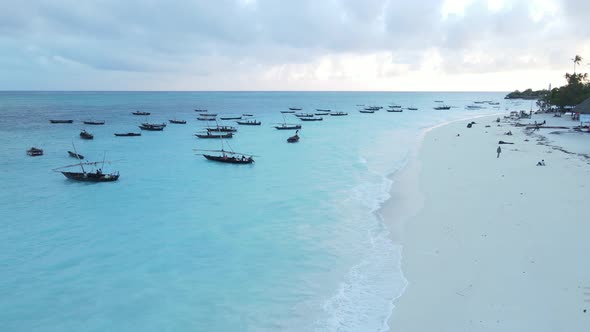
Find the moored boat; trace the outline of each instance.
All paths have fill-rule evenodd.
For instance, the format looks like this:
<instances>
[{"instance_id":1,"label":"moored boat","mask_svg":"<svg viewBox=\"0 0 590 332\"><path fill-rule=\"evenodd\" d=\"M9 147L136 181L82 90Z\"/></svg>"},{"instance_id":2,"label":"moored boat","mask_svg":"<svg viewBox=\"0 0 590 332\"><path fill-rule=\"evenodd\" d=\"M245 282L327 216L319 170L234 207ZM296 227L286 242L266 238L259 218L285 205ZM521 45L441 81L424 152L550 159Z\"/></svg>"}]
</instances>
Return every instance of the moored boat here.
<instances>
[{"instance_id":1,"label":"moored boat","mask_svg":"<svg viewBox=\"0 0 590 332\"><path fill-rule=\"evenodd\" d=\"M317 112L313 114L316 116L323 116L330 115L330 112Z\"/></svg>"},{"instance_id":2,"label":"moored boat","mask_svg":"<svg viewBox=\"0 0 590 332\"><path fill-rule=\"evenodd\" d=\"M85 139L90 140L94 138L94 136L90 133L85 130L82 130L79 135L82 139Z\"/></svg>"},{"instance_id":3,"label":"moored boat","mask_svg":"<svg viewBox=\"0 0 590 332\"><path fill-rule=\"evenodd\" d=\"M85 124L90 125L104 125L105 123L105 121L103 120L87 120L82 122Z\"/></svg>"},{"instance_id":4,"label":"moored boat","mask_svg":"<svg viewBox=\"0 0 590 332\"><path fill-rule=\"evenodd\" d=\"M243 117L241 116L232 116L228 117L220 117L221 120L239 120Z\"/></svg>"},{"instance_id":5,"label":"moored boat","mask_svg":"<svg viewBox=\"0 0 590 332\"><path fill-rule=\"evenodd\" d=\"M313 117L315 115L311 113L298 113L294 115L299 118L309 117Z\"/></svg>"},{"instance_id":6,"label":"moored boat","mask_svg":"<svg viewBox=\"0 0 590 332\"><path fill-rule=\"evenodd\" d=\"M298 118L302 121L323 121L323 117L300 117L302 118Z\"/></svg>"},{"instance_id":7,"label":"moored boat","mask_svg":"<svg viewBox=\"0 0 590 332\"><path fill-rule=\"evenodd\" d=\"M120 137L126 137L141 136L141 133L136 133L131 132L127 133L116 133L113 135Z\"/></svg>"},{"instance_id":8,"label":"moored boat","mask_svg":"<svg viewBox=\"0 0 590 332\"><path fill-rule=\"evenodd\" d=\"M208 131L207 133L199 134L195 134L198 138L209 139L214 139L231 138L233 137L233 133L231 132L215 134L212 134L212 133Z\"/></svg>"},{"instance_id":9,"label":"moored boat","mask_svg":"<svg viewBox=\"0 0 590 332\"><path fill-rule=\"evenodd\" d=\"M392 109L388 109L387 112L403 112L403 111L402 109L394 108Z\"/></svg>"},{"instance_id":10,"label":"moored boat","mask_svg":"<svg viewBox=\"0 0 590 332\"><path fill-rule=\"evenodd\" d=\"M290 143L294 143L298 142L300 138L298 134L298 130L299 131L298 129L295 134L295 135L292 136L287 139L287 142Z\"/></svg>"},{"instance_id":11,"label":"moored boat","mask_svg":"<svg viewBox=\"0 0 590 332\"><path fill-rule=\"evenodd\" d=\"M79 163L71 165L60 167L52 170L54 171L62 173L66 178L77 181L86 182L110 182L117 181L119 177L119 172L117 171L110 173L104 173L102 169L104 167L105 159L101 162L82 162L81 158L78 158ZM102 166L91 172L87 172L84 167L85 165L96 166L100 164ZM78 166L79 166L82 172L63 171L61 170ZM79 156L74 145L74 150L73 154Z\"/></svg>"},{"instance_id":12,"label":"moored boat","mask_svg":"<svg viewBox=\"0 0 590 332\"><path fill-rule=\"evenodd\" d=\"M286 114L295 113L295 111L294 110L290 110L288 111L280 111L281 113Z\"/></svg>"},{"instance_id":13,"label":"moored boat","mask_svg":"<svg viewBox=\"0 0 590 332\"><path fill-rule=\"evenodd\" d=\"M232 126L217 126L215 127L210 127L206 128L207 132L237 132L237 128Z\"/></svg>"},{"instance_id":14,"label":"moored boat","mask_svg":"<svg viewBox=\"0 0 590 332\"><path fill-rule=\"evenodd\" d=\"M170 119L169 122L173 124L185 124L187 123L186 120L177 120L173 119L175 120Z\"/></svg>"},{"instance_id":15,"label":"moored boat","mask_svg":"<svg viewBox=\"0 0 590 332\"><path fill-rule=\"evenodd\" d=\"M302 110L302 108L298 107L289 107L289 110L296 111Z\"/></svg>"},{"instance_id":16,"label":"moored boat","mask_svg":"<svg viewBox=\"0 0 590 332\"><path fill-rule=\"evenodd\" d=\"M235 121L240 125L244 125L257 126L261 125L261 121L253 120L245 120L241 121Z\"/></svg>"},{"instance_id":17,"label":"moored boat","mask_svg":"<svg viewBox=\"0 0 590 332\"><path fill-rule=\"evenodd\" d=\"M301 125L297 124L290 124L284 123L273 127L276 128L278 130L294 130L301 129L302 127Z\"/></svg>"},{"instance_id":18,"label":"moored boat","mask_svg":"<svg viewBox=\"0 0 590 332\"><path fill-rule=\"evenodd\" d=\"M375 112L376 111L372 110L362 109L364 110L359 110L360 113L367 113L371 114Z\"/></svg>"},{"instance_id":19,"label":"moored boat","mask_svg":"<svg viewBox=\"0 0 590 332\"><path fill-rule=\"evenodd\" d=\"M73 120L69 120L69 119L66 120L52 119L48 121L53 124L69 124L73 123Z\"/></svg>"},{"instance_id":20,"label":"moored boat","mask_svg":"<svg viewBox=\"0 0 590 332\"><path fill-rule=\"evenodd\" d=\"M196 109L193 111L200 113L208 112L208 110L206 109Z\"/></svg>"},{"instance_id":21,"label":"moored boat","mask_svg":"<svg viewBox=\"0 0 590 332\"><path fill-rule=\"evenodd\" d=\"M435 110L448 110L452 107L450 106L443 105L441 106L434 107Z\"/></svg>"},{"instance_id":22,"label":"moored boat","mask_svg":"<svg viewBox=\"0 0 590 332\"><path fill-rule=\"evenodd\" d=\"M163 131L163 130L165 126L160 125L156 124L151 124L145 123L140 125L139 124L139 128L143 130L152 131Z\"/></svg>"},{"instance_id":23,"label":"moored boat","mask_svg":"<svg viewBox=\"0 0 590 332\"><path fill-rule=\"evenodd\" d=\"M32 156L41 156L45 153L44 152L42 149L34 147L32 147L26 151L27 155Z\"/></svg>"},{"instance_id":24,"label":"moored boat","mask_svg":"<svg viewBox=\"0 0 590 332\"><path fill-rule=\"evenodd\" d=\"M418 108L414 107L409 107L406 109L411 110L418 110Z\"/></svg>"},{"instance_id":25,"label":"moored boat","mask_svg":"<svg viewBox=\"0 0 590 332\"><path fill-rule=\"evenodd\" d=\"M346 116L349 114L345 112L341 112L341 111L339 112L332 112L331 111L330 116Z\"/></svg>"},{"instance_id":26,"label":"moored boat","mask_svg":"<svg viewBox=\"0 0 590 332\"><path fill-rule=\"evenodd\" d=\"M150 112L136 111L131 113L134 115L146 116L151 114Z\"/></svg>"},{"instance_id":27,"label":"moored boat","mask_svg":"<svg viewBox=\"0 0 590 332\"><path fill-rule=\"evenodd\" d=\"M84 156L75 152L69 151L67 151L70 157L72 157L78 159L84 159Z\"/></svg>"}]
</instances>

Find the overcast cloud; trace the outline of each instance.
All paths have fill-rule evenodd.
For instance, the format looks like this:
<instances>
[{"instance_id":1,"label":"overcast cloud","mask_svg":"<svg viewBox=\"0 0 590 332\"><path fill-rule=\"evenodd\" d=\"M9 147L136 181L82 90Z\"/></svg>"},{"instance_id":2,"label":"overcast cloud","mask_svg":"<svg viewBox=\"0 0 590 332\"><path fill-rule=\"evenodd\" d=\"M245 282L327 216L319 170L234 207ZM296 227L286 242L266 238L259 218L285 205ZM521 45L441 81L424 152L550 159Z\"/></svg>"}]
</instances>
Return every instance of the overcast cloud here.
<instances>
[{"instance_id":1,"label":"overcast cloud","mask_svg":"<svg viewBox=\"0 0 590 332\"><path fill-rule=\"evenodd\" d=\"M577 53L590 60L590 0L533 0L521 1L433 0L411 1L377 0L313 0L121 1L78 1L68 0L15 2L0 0L0 89L187 90L463 90L504 90L560 84L562 75L573 66L570 60Z\"/></svg>"}]
</instances>

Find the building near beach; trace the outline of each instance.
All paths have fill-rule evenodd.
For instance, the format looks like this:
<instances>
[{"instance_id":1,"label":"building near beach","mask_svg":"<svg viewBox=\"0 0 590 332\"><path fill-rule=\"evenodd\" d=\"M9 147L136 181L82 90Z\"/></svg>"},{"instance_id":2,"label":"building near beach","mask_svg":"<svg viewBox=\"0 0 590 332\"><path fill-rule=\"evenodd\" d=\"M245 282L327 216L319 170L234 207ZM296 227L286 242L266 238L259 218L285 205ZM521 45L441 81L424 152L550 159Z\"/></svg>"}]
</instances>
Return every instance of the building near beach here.
<instances>
[{"instance_id":1,"label":"building near beach","mask_svg":"<svg viewBox=\"0 0 590 332\"><path fill-rule=\"evenodd\" d=\"M588 98L581 103L574 107L573 112L579 113L582 114L590 114L590 98Z\"/></svg>"}]
</instances>

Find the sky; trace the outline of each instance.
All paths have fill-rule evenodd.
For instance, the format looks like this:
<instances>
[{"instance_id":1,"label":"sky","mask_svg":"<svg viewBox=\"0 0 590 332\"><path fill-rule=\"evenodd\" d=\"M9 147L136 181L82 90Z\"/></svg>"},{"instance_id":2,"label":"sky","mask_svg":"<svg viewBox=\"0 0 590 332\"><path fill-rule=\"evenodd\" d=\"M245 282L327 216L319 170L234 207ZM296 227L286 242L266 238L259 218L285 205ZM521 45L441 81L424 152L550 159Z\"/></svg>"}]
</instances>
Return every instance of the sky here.
<instances>
[{"instance_id":1,"label":"sky","mask_svg":"<svg viewBox=\"0 0 590 332\"><path fill-rule=\"evenodd\" d=\"M416 91L510 91L529 88L538 89L565 84L564 73L574 71L572 59L577 53L584 58L577 71L590 72L590 0L301 0L141 0L76 0L26 1L0 0L0 90L225 90Z\"/></svg>"}]
</instances>

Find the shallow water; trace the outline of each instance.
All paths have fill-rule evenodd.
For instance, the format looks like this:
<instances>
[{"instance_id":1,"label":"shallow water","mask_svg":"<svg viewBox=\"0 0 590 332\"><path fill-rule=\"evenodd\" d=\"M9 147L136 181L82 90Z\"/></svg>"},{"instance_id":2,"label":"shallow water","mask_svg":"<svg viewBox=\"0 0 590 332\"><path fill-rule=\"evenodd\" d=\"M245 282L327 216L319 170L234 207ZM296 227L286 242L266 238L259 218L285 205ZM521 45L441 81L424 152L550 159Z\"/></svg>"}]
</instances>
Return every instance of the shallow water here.
<instances>
[{"instance_id":1,"label":"shallow water","mask_svg":"<svg viewBox=\"0 0 590 332\"><path fill-rule=\"evenodd\" d=\"M398 296L406 283L399 268L399 248L374 212L386 198L392 184L387 176L403 166L421 131L435 124L472 115L497 113L500 109L464 110L464 106L483 99L501 101L501 110L520 107L503 99L504 93L494 93L194 92L1 92L0 97L0 253L0 323L3 331L135 331L188 330L226 331L233 330L274 331L278 330L361 331L385 330L393 299ZM241 126L238 133L223 147L257 155L255 165L225 165L205 160L192 149L220 149L219 140L200 140L192 135L206 126L192 109L199 107L224 115L250 113L263 122L262 126ZM73 146L89 160L112 160L104 166L105 171L119 170L120 180L113 183L85 184L68 180L52 169L77 162L65 152ZM309 112L321 107L350 113L345 117L324 116L323 122L304 122L299 144L286 144L290 131L276 131L271 124L284 122L280 111L296 105ZM130 114L136 110L152 112L148 122L163 122L175 118L188 120L188 125L169 124L163 132L142 132L142 137L114 137L115 132L140 131L136 126L147 118ZM386 106L391 103L419 107L419 111L359 113L357 104ZM44 157L26 157L25 150L33 146L45 149ZM96 135L93 141L82 141L77 135L82 127ZM433 110L435 99L457 107L447 111ZM79 121L87 119L106 120L105 126L85 126ZM49 124L48 119L73 118L75 124ZM299 123L293 115L286 115L288 122Z\"/></svg>"}]
</instances>

